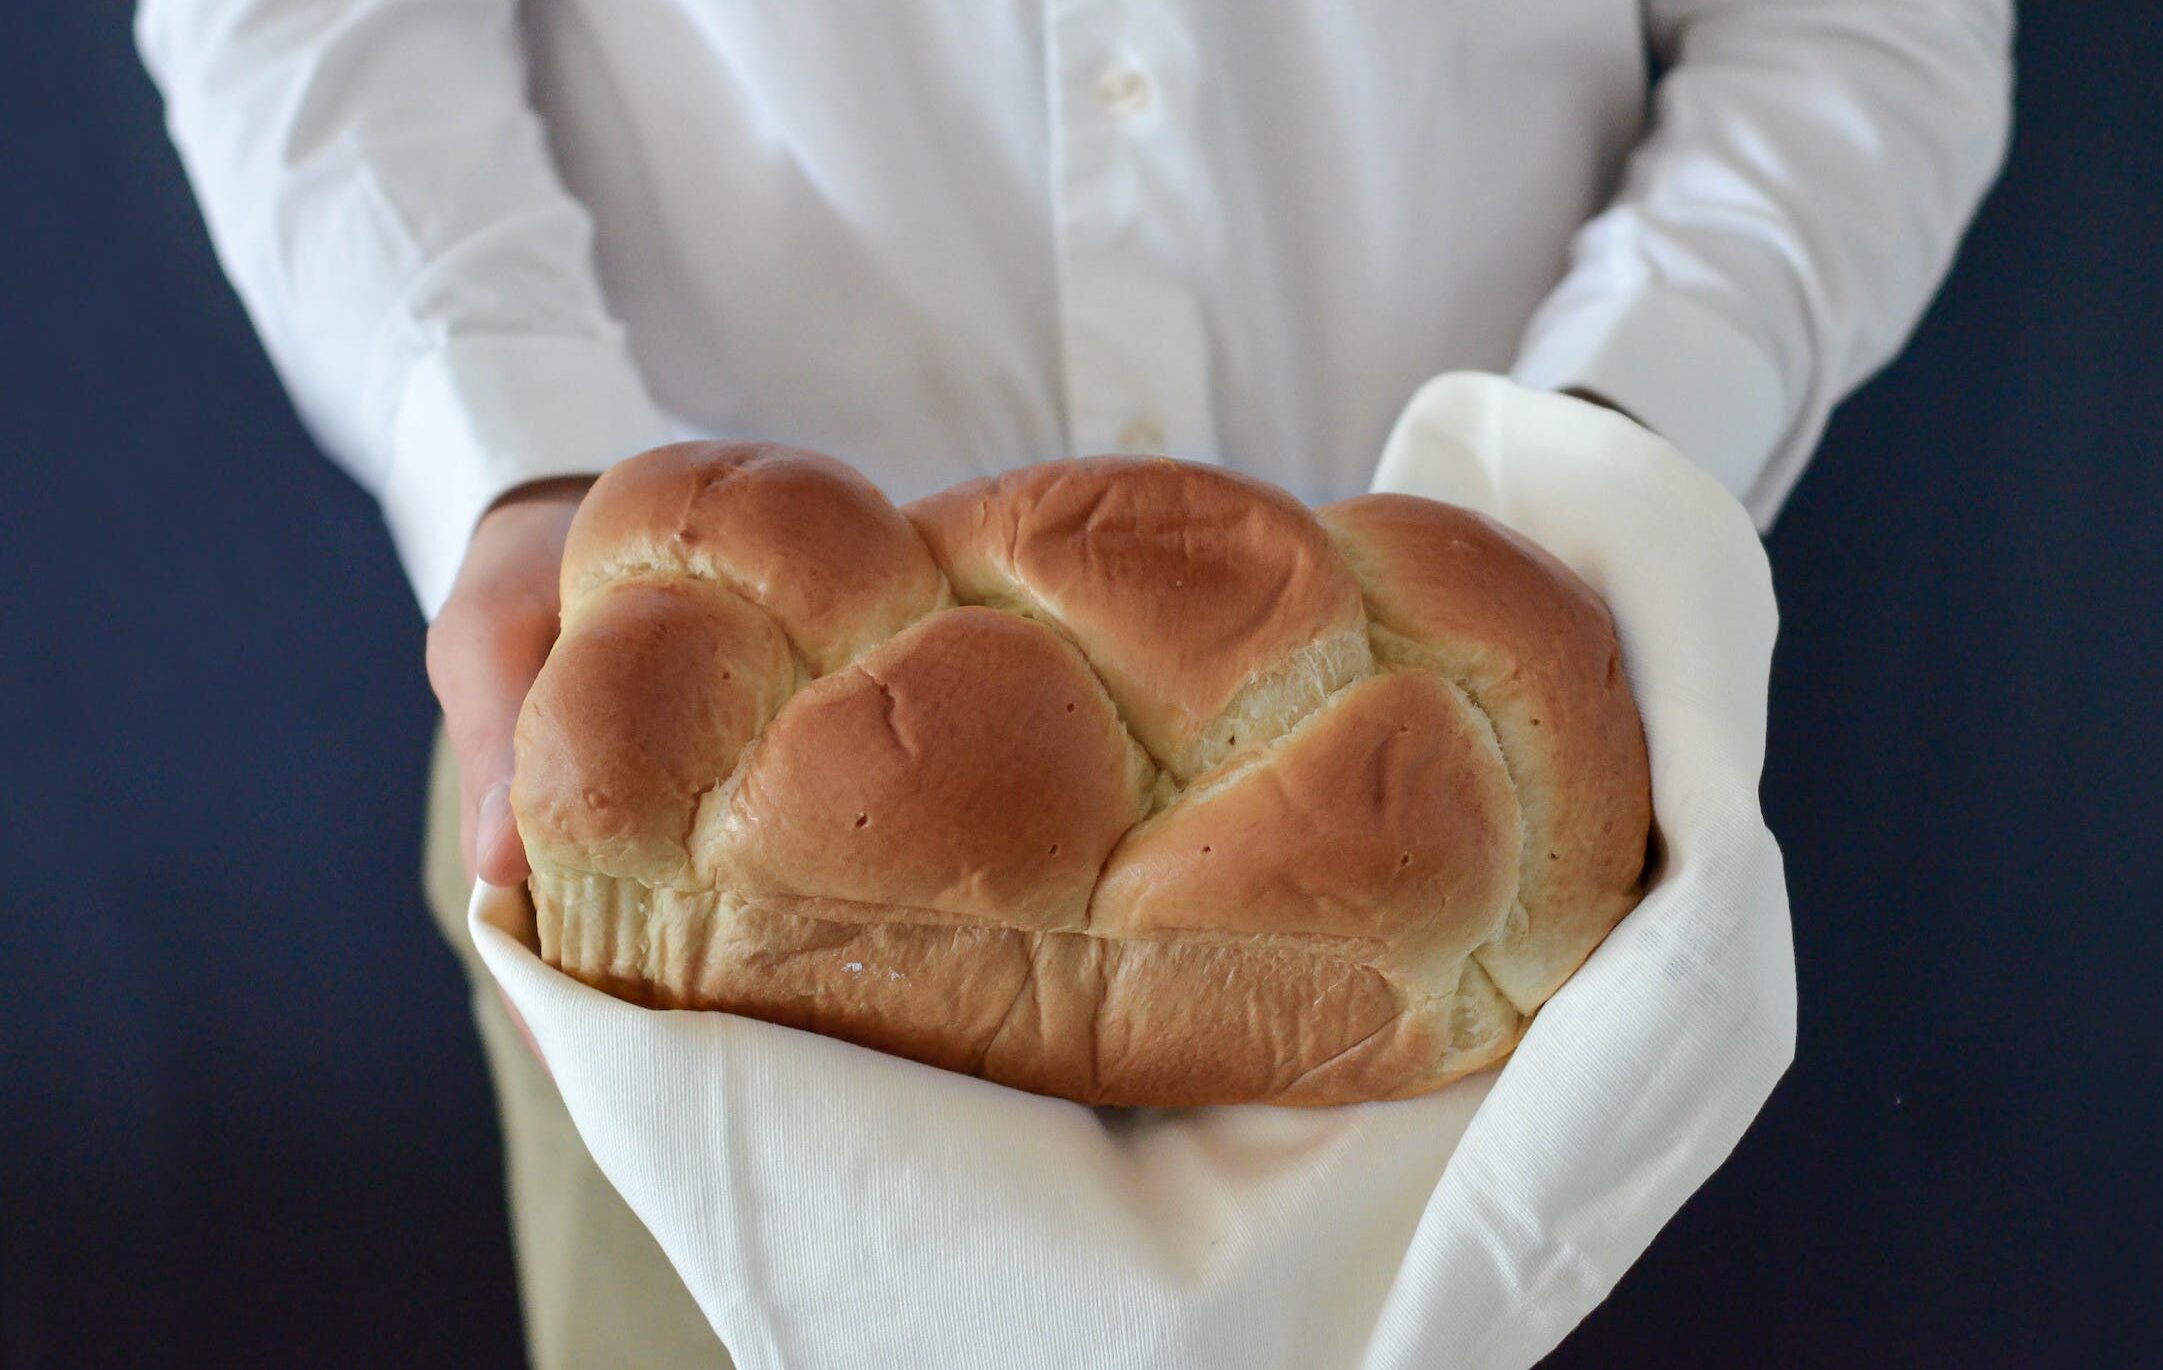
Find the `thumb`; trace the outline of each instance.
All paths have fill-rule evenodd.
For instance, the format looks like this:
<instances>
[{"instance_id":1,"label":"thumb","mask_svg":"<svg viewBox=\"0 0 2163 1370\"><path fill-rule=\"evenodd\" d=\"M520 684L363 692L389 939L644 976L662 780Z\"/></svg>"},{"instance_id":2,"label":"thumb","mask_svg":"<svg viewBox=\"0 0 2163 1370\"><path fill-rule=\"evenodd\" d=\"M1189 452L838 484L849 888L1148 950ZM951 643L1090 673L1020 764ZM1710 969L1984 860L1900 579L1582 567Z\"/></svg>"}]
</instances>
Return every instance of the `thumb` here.
<instances>
[{"instance_id":1,"label":"thumb","mask_svg":"<svg viewBox=\"0 0 2163 1370\"><path fill-rule=\"evenodd\" d=\"M510 807L511 764L506 756L483 793L476 807L473 868L475 874L495 885L506 885L524 879L530 871Z\"/></svg>"}]
</instances>

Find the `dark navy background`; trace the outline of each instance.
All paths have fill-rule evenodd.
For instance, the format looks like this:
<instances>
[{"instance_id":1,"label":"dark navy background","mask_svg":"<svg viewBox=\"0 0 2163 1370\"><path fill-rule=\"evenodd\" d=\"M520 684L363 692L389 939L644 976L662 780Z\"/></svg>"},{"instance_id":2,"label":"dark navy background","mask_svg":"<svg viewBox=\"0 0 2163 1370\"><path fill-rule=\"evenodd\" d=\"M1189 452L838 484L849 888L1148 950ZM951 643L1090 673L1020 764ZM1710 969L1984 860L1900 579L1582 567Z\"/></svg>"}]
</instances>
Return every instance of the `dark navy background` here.
<instances>
[{"instance_id":1,"label":"dark navy background","mask_svg":"<svg viewBox=\"0 0 2163 1370\"><path fill-rule=\"evenodd\" d=\"M422 909L417 874L425 755L433 719L418 615L372 504L309 447L216 266L127 35L123 6L44 4L16 15L0 63L0 923L0 1366L495 1366L520 1357L490 1097L457 970ZM1553 1362L1563 1366L2058 1366L2158 1364L2163 1183L2163 284L2163 28L2150 3L2030 4L2021 43L2020 123L2009 171L1909 355L1843 410L1770 544L1784 614L1764 797L1791 875L1802 1006L1799 1061L1737 1153Z\"/></svg>"}]
</instances>

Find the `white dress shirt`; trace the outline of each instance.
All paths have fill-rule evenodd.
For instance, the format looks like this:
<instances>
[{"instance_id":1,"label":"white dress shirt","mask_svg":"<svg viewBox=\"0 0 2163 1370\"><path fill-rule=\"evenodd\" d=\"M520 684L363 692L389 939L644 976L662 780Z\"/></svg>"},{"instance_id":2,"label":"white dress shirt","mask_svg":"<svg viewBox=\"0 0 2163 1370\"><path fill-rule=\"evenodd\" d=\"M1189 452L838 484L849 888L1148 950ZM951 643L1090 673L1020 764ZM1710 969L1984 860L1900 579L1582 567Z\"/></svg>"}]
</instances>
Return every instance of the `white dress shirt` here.
<instances>
[{"instance_id":1,"label":"white dress shirt","mask_svg":"<svg viewBox=\"0 0 2163 1370\"><path fill-rule=\"evenodd\" d=\"M221 256L302 415L327 451L378 497L425 614L441 607L479 513L517 483L600 467L674 435L746 436L804 444L851 460L898 500L1024 461L1123 449L1227 464L1319 501L1364 490L1390 424L1421 382L1445 369L1484 369L1601 394L1672 440L1770 523L1839 399L1890 358L1914 325L2004 152L2010 90L2010 0L532 0L143 0L136 32Z\"/></svg>"}]
</instances>

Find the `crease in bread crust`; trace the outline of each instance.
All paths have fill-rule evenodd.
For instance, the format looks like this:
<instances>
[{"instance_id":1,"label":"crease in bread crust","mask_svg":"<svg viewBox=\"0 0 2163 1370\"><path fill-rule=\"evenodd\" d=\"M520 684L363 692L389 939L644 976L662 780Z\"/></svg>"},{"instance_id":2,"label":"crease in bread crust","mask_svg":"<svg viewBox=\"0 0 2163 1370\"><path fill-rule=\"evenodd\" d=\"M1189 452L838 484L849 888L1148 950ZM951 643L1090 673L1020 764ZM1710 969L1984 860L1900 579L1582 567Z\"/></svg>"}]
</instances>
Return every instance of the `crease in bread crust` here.
<instances>
[{"instance_id":1,"label":"crease in bread crust","mask_svg":"<svg viewBox=\"0 0 2163 1370\"><path fill-rule=\"evenodd\" d=\"M974 1058L970 1073L982 1075L990 1055L1004 1036L1020 1006L1034 994L1041 961L1042 943L1029 946L1024 975L1005 1011L991 1031L984 1038Z\"/></svg>"},{"instance_id":2,"label":"crease in bread crust","mask_svg":"<svg viewBox=\"0 0 2163 1370\"><path fill-rule=\"evenodd\" d=\"M1302 509L1319 538L1281 558L1280 574L1239 592L1267 595L1250 609L1223 609L1238 632L1277 633L1271 653L1255 655L1237 678L1205 688L1211 716L1158 709L1147 726L1106 678L1114 658L1130 692L1152 644L1118 637L1125 620L1085 604L1078 629L1023 567L1023 521L1005 515L989 484L963 510L910 507L904 541L935 562L929 594L898 614L882 601L872 605L877 631L849 627L846 584L825 618L806 629L728 562L733 552L700 530L709 481L681 499L667 535L629 531L609 554L566 569L565 628L606 607L600 591L630 581L711 581L773 623L786 647L790 670L778 700L674 815L683 861L675 873L591 869L575 833L553 835L534 852L532 889L547 958L586 983L651 1005L719 1008L765 1016L743 977L763 962L756 946L739 944L746 917L781 918L814 940L902 939L913 946L995 946L1009 936L1024 955L1017 981L985 1031L965 1042L946 1041L980 1007L957 1003L952 1026L928 1026L928 1043L885 1048L1019 1085L1099 1103L1269 1102L1306 1104L1415 1095L1505 1057L1547 996L1516 994L1493 962L1547 929L1525 898L1541 859L1525 788L1534 781L1479 678L1430 644L1387 625L1356 537ZM959 608L997 611L1045 628L1083 662L1126 750L1116 764L1135 807L1083 886L1079 926L1034 923L1005 914L822 893L817 871L806 871L798 892L726 887L731 876L716 833L732 831L740 790L776 720L808 690L845 670L860 670L877 692L882 722L895 750L916 767L927 753L904 725L895 683L863 658L930 619ZM1129 840L1270 781L1364 687L1400 674L1438 681L1470 730L1476 766L1494 766L1514 832L1473 840L1473 851L1511 851L1506 895L1472 909L1435 905L1395 932L1363 934L1239 925L1187 926L1158 912L1103 922L1100 897ZM1295 1051L1253 1085L1254 1060L1176 1060L1185 1046L1147 1026L1152 1015L1174 1022L1190 1007L1170 1000L1129 1001L1113 1021L1114 978L1172 965L1177 994L1213 1000L1248 1033L1195 1051ZM1251 509L1152 543L1190 561L1226 554L1213 539L1281 537L1282 507ZM1099 481L1047 525L1093 536L1120 512L1104 465L1065 462L1058 481ZM1292 880L1323 923L1355 924L1362 897L1333 907L1327 863ZM1078 1033L1081 1056L1062 1067L1001 1057L1010 1032L1055 1056L1054 1033ZM1144 478L1190 481L1200 500L1223 499L1224 473L1152 460ZM838 983L766 1007L785 1018L809 1013L812 1029L850 1034L816 1018L832 995L864 992ZM1272 1008L1270 974L1305 965L1314 992L1303 1008ZM1285 639L1281 605L1312 602L1312 629ZM962 568L944 559L953 541L978 558L967 594L957 582ZM947 879L966 904L981 880L964 863ZM1061 1018L1061 993L1086 1004L1086 1026ZM1317 583L1350 584L1349 616ZM1079 779L1048 773L1041 793L1054 796ZM1393 813L1407 801L1378 790L1366 802ZM1618 685L1611 645L1600 653L1608 689ZM1571 944L1548 958L1582 960L1592 946ZM1197 967L1215 979L1186 985L1178 966ZM1091 576L1103 574L1093 543L1082 557ZM713 999L699 988L727 981L738 989ZM1210 1070L1221 1071L1223 1098L1210 1093ZM1519 663L1499 683L1517 689ZM1373 771L1385 791L1393 770ZM927 774L927 799L943 781ZM1046 976L1069 976L1056 992ZM965 975L963 999L978 994Z\"/></svg>"},{"instance_id":3,"label":"crease in bread crust","mask_svg":"<svg viewBox=\"0 0 2163 1370\"><path fill-rule=\"evenodd\" d=\"M1375 643L1377 660L1390 662L1398 669L1425 669L1445 681L1483 722L1515 789L1522 786L1522 763L1501 740L1501 731L1478 686L1467 672L1449 669L1436 653L1378 623L1371 623L1370 636ZM1514 937L1522 937L1530 927L1531 912L1524 900L1523 879L1493 934L1470 953L1472 960L1491 976L1487 961ZM1519 804L1518 811L1524 863L1536 860L1534 836L1524 805ZM1496 988L1522 1015L1535 1013L1540 1003L1519 1003L1497 984Z\"/></svg>"}]
</instances>

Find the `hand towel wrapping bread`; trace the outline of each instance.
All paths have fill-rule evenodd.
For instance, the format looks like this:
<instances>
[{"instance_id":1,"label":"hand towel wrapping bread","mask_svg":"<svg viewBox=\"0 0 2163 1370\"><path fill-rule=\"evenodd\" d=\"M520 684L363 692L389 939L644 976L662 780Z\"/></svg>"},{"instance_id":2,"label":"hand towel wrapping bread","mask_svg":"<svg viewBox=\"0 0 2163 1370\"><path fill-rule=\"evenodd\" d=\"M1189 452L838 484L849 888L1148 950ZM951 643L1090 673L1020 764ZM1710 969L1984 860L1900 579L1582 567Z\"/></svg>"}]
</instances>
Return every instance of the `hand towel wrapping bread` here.
<instances>
[{"instance_id":1,"label":"hand towel wrapping bread","mask_svg":"<svg viewBox=\"0 0 2163 1370\"><path fill-rule=\"evenodd\" d=\"M833 458L785 447L707 443L660 448L610 469L581 505L562 567L563 631L521 716L513 802L531 858L543 956L588 984L653 1007L731 1010L1084 1103L1129 1105L1328 1104L1419 1094L1506 1056L1526 1021L1637 900L1652 812L1645 748L1607 610L1576 575L1532 544L1474 512L1412 495L1366 495L1311 513L1283 491L1214 467L1127 456L1047 463L957 487L897 511L866 479Z\"/></svg>"},{"instance_id":2,"label":"hand towel wrapping bread","mask_svg":"<svg viewBox=\"0 0 2163 1370\"><path fill-rule=\"evenodd\" d=\"M1485 375L1432 382L1409 406L1381 457L1375 489L1460 506L1490 523L1395 500L1355 500L1312 519L1281 495L1253 494L1247 546L1277 549L1275 594L1234 616L1137 630L1088 595L1088 526L1147 526L1146 510L1062 508L1042 471L894 512L863 498L852 556L822 563L858 575L907 524L937 571L888 571L929 601L849 624L838 587L776 566L784 552L744 540L685 550L712 572L665 572L652 544L685 521L631 499L579 530L562 648L526 733L519 803L539 875L534 889L475 889L474 941L532 1031L593 1157L657 1238L740 1366L1531 1366L1595 1304L1734 1145L1793 1055L1794 977L1780 856L1756 804L1775 613L1765 555L1740 504L1664 442L1611 413ZM1574 813L1609 804L1625 825L1624 761L1589 759L1629 695L1562 696L1563 635L1504 603L1522 593L1588 630L1607 605L1649 763L1657 859L1604 848ZM1398 1101L1332 1108L1093 1109L968 1077L975 1068L1062 1093L1297 1100L1413 1092L1515 1038L1507 1064ZM1252 695L1160 664L1213 635L1326 644ZM1467 604L1428 595L1395 545L1404 511L1457 520L1485 590ZM1374 1047L1352 1022L1296 1025L1270 975L1371 970L1391 997L1372 1009L1345 983L1331 1013L1373 1012ZM1414 1010L1448 966L1490 981L1500 1041ZM1017 700L973 693L993 673L932 646L964 629L1041 673ZM1093 809L1029 776L1115 746L1122 768L1096 782L1131 811ZM1066 992L1145 989L1148 1036L1099 1025L1114 1003L1014 988L1078 956ZM1079 815L1104 822L1105 870L1073 878L1045 860ZM835 821L853 838L899 823L905 840L828 871L808 857ZM592 787L624 811L604 818L536 759L544 735L560 766L621 757ZM1326 735L1417 716L1414 750L1362 749ZM1246 871L1203 865L1248 824L1275 826ZM1329 620L1335 574L1357 583L1366 650ZM1385 865L1411 854L1429 923L1394 905ZM715 714L713 682L741 661L778 668ZM1447 797L1450 824L1392 805L1420 786ZM960 745L968 766L909 770L908 750ZM748 752L673 771L696 720L702 745ZM1011 886L997 842L1046 848ZM889 973L933 976L950 1003L908 997ZM815 747L814 708L852 731L846 748ZM741 830L750 818L799 829L758 851ZM1218 980L1179 979L1182 957L1224 955ZM1275 858L1302 845L1341 853L1319 867ZM929 816L984 810L996 824L937 826ZM1472 835L1487 803L1501 811L1500 837ZM574 651L584 633L616 635L611 651ZM797 726L804 748L758 758ZM1584 846L1538 847L1541 825ZM1472 890L1509 907L1465 914ZM740 1012L640 1007L719 1001ZM1274 728L1259 744L1220 720ZM974 756L995 735L1012 762ZM1350 1065L1322 1064L1332 1033ZM1329 775L1368 764L1363 787Z\"/></svg>"}]
</instances>

